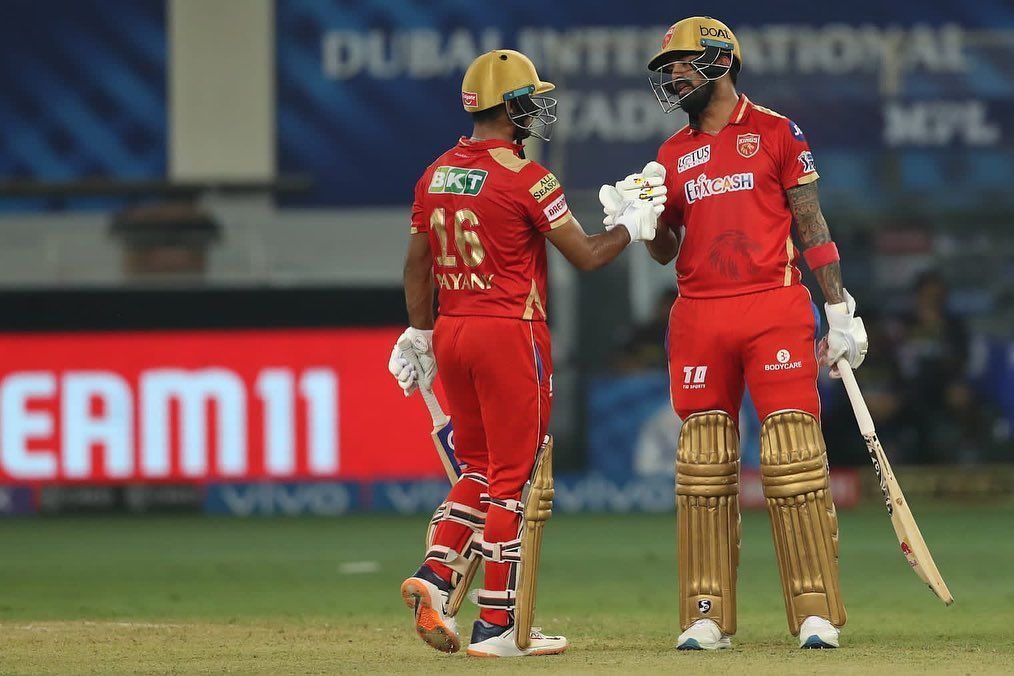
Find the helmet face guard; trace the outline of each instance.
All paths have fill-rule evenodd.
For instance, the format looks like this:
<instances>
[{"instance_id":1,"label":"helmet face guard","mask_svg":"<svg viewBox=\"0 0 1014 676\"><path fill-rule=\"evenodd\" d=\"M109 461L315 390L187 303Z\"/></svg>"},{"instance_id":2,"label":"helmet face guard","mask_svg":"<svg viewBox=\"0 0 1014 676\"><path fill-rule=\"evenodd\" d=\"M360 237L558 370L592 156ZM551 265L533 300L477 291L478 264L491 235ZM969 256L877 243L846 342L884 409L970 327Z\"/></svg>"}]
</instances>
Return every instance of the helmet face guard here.
<instances>
[{"instance_id":1,"label":"helmet face guard","mask_svg":"<svg viewBox=\"0 0 1014 676\"><path fill-rule=\"evenodd\" d=\"M533 85L506 93L503 97L506 107L508 116L516 127L523 132L522 138L533 136L548 142L551 138L553 125L557 120L557 100L552 97L541 95L533 95L536 89Z\"/></svg>"},{"instance_id":2,"label":"helmet face guard","mask_svg":"<svg viewBox=\"0 0 1014 676\"><path fill-rule=\"evenodd\" d=\"M703 52L689 54L685 56L677 56L657 67L649 79L653 91L664 113L668 114L682 107L683 102L701 88L727 74L732 68L733 52L729 43L709 40L701 40L707 46ZM682 83L692 84L691 80L685 77L673 78L673 66L677 64L688 65L705 80L683 95L679 94L678 86ZM722 56L729 56L729 64L717 63Z\"/></svg>"}]
</instances>

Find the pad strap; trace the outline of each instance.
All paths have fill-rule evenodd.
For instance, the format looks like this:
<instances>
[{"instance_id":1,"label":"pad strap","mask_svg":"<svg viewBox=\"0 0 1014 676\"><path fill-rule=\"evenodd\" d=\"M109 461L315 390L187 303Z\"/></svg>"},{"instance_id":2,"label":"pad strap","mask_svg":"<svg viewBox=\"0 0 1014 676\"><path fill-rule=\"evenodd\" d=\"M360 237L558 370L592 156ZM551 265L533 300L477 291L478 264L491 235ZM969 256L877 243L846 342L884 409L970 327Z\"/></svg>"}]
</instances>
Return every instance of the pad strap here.
<instances>
[{"instance_id":1,"label":"pad strap","mask_svg":"<svg viewBox=\"0 0 1014 676\"><path fill-rule=\"evenodd\" d=\"M840 260L839 253L835 243L833 242L829 242L807 249L803 252L803 256L811 270L811 272L829 264Z\"/></svg>"},{"instance_id":2,"label":"pad strap","mask_svg":"<svg viewBox=\"0 0 1014 676\"><path fill-rule=\"evenodd\" d=\"M448 501L441 504L434 513L430 523L435 526L439 521L451 521L468 527L476 532L481 532L485 523L485 513L461 503Z\"/></svg>"},{"instance_id":3,"label":"pad strap","mask_svg":"<svg viewBox=\"0 0 1014 676\"><path fill-rule=\"evenodd\" d=\"M501 591L482 589L476 589L471 592L469 596L473 603L482 608L486 608L504 610L513 610L516 602L516 592L510 589Z\"/></svg>"},{"instance_id":4,"label":"pad strap","mask_svg":"<svg viewBox=\"0 0 1014 676\"><path fill-rule=\"evenodd\" d=\"M459 480L470 480L480 484L484 486L488 486L488 479L483 475L477 472L465 472L460 476Z\"/></svg>"},{"instance_id":5,"label":"pad strap","mask_svg":"<svg viewBox=\"0 0 1014 676\"><path fill-rule=\"evenodd\" d=\"M499 499L491 497L487 492L480 495L480 504L495 505L510 512L514 512L520 514L524 514L524 506L523 502L515 499Z\"/></svg>"},{"instance_id":6,"label":"pad strap","mask_svg":"<svg viewBox=\"0 0 1014 676\"><path fill-rule=\"evenodd\" d=\"M473 550L478 552L484 559L496 563L515 563L521 561L521 546L522 540L520 538L505 542L494 542L492 543L481 540L474 541L472 545Z\"/></svg>"}]
</instances>

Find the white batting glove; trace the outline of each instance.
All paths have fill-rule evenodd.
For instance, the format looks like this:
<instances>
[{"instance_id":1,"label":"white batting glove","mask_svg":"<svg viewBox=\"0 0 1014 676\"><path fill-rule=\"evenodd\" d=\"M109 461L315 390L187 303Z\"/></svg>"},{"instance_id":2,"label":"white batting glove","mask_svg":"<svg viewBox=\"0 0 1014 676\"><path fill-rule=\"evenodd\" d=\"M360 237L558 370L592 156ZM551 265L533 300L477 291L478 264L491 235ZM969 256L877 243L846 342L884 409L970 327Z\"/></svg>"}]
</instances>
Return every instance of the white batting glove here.
<instances>
[{"instance_id":1,"label":"white batting glove","mask_svg":"<svg viewBox=\"0 0 1014 676\"><path fill-rule=\"evenodd\" d=\"M834 378L841 378L835 363L840 359L845 358L854 370L863 363L868 350L868 338L862 318L855 316L856 303L851 295L843 288L844 302L833 304L824 303L829 329L820 351L826 366L831 367L830 375Z\"/></svg>"},{"instance_id":2,"label":"white batting glove","mask_svg":"<svg viewBox=\"0 0 1014 676\"><path fill-rule=\"evenodd\" d=\"M606 226L607 231L617 227L623 227L627 229L631 242L651 240L655 238L658 217L664 209L664 195L661 201L622 200L619 191L613 186L603 185L600 189L599 197L603 205L613 210L615 214L614 223Z\"/></svg>"},{"instance_id":3,"label":"white batting glove","mask_svg":"<svg viewBox=\"0 0 1014 676\"><path fill-rule=\"evenodd\" d=\"M652 161L645 165L641 172L632 174L614 184L623 201L636 200L664 203L667 198L667 189L664 183L666 174L665 167L658 162ZM605 214L603 221L604 225L611 226L615 224L615 218L619 212L603 201L603 210Z\"/></svg>"},{"instance_id":4,"label":"white batting glove","mask_svg":"<svg viewBox=\"0 0 1014 676\"><path fill-rule=\"evenodd\" d=\"M431 389L437 370L436 362L432 346L432 330L423 330L409 327L399 338L394 347L388 365L390 372L408 397L421 385L427 389Z\"/></svg>"}]
</instances>

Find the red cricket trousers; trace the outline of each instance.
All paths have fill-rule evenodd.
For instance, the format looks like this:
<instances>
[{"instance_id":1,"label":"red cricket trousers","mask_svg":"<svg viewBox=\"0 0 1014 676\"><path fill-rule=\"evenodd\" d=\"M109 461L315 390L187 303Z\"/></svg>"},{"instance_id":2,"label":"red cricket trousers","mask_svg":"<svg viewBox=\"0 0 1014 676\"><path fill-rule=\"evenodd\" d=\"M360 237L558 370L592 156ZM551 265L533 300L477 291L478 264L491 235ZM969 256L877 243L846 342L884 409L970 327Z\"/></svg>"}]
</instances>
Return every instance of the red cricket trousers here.
<instances>
[{"instance_id":1,"label":"red cricket trousers","mask_svg":"<svg viewBox=\"0 0 1014 676\"><path fill-rule=\"evenodd\" d=\"M674 410L681 419L698 412L717 410L726 411L737 423L745 383L749 390L761 421L775 411L793 409L810 413L820 421L820 404L816 384L818 369L814 344L817 320L808 290L800 284L762 292L722 298L677 298L670 313L668 344L671 397Z\"/></svg>"},{"instance_id":2,"label":"red cricket trousers","mask_svg":"<svg viewBox=\"0 0 1014 676\"><path fill-rule=\"evenodd\" d=\"M520 515L494 504L488 507L479 498L486 490L492 499L518 500L533 468L537 451L547 430L550 416L552 364L549 331L546 323L484 316L439 316L433 335L436 360L453 421L455 452L463 471L483 475L488 481L488 488L477 481L461 480L451 489L448 500L486 511L483 539L488 543L508 542L519 537ZM471 533L465 525L446 521L438 524L433 542L459 551ZM489 591L504 591L511 581L511 564L485 561L485 587ZM488 622L506 626L512 621L511 613L505 610L482 608L481 617ZM430 566L440 574L449 577L450 571L439 564L430 562Z\"/></svg>"}]
</instances>

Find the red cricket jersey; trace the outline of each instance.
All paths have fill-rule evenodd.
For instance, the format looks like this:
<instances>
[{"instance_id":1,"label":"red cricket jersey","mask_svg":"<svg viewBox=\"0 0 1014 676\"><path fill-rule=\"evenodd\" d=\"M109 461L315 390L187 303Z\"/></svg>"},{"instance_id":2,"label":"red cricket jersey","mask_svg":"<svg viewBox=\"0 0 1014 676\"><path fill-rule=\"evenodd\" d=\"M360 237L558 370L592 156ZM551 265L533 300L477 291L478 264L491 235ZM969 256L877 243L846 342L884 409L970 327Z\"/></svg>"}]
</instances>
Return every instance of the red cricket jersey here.
<instances>
[{"instance_id":1,"label":"red cricket jersey","mask_svg":"<svg viewBox=\"0 0 1014 676\"><path fill-rule=\"evenodd\" d=\"M477 315L546 321L547 273L545 233L572 220L560 182L552 173L534 161L518 157L522 146L499 140L474 141L462 136L458 144L433 161L416 184L410 232L429 234L441 315Z\"/></svg>"},{"instance_id":2,"label":"red cricket jersey","mask_svg":"<svg viewBox=\"0 0 1014 676\"><path fill-rule=\"evenodd\" d=\"M812 153L803 133L794 122L775 112L752 103L742 94L726 126L714 136L685 126L660 146L657 161L665 166L668 198L662 222L677 232L682 225L685 229L675 266L680 295L691 298L723 297L751 293L799 283L801 275L795 264L797 253L791 238L792 216L784 190L817 180Z\"/></svg>"}]
</instances>

